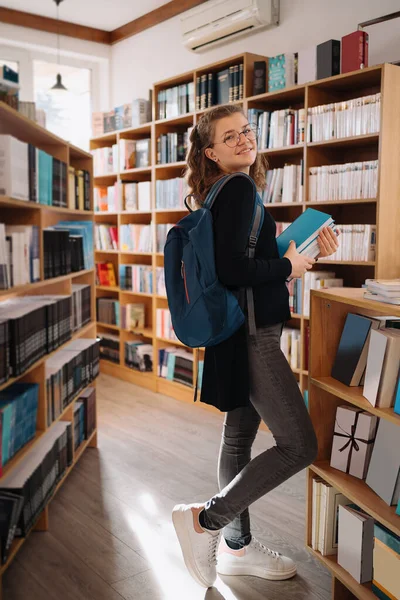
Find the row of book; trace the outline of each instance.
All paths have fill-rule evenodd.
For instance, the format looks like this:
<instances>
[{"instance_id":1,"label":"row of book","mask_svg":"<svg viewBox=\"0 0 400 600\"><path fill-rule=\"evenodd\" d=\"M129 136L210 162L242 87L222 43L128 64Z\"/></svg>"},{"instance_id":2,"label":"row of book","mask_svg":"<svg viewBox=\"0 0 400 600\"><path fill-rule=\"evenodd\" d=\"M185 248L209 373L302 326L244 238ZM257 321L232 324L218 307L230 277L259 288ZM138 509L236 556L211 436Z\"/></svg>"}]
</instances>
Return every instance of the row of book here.
<instances>
[{"instance_id":1,"label":"row of book","mask_svg":"<svg viewBox=\"0 0 400 600\"><path fill-rule=\"evenodd\" d=\"M303 165L286 165L282 168L273 169L266 172L266 186L262 195L264 206L273 203L290 203L303 201Z\"/></svg>"},{"instance_id":2,"label":"row of book","mask_svg":"<svg viewBox=\"0 0 400 600\"><path fill-rule=\"evenodd\" d=\"M364 161L314 167L309 168L309 197L310 201L337 201L353 199L365 199L376 198L378 186L378 160L373 160L369 161Z\"/></svg>"},{"instance_id":3,"label":"row of book","mask_svg":"<svg viewBox=\"0 0 400 600\"><path fill-rule=\"evenodd\" d=\"M176 117L187 113L191 113L195 111L194 82L190 82L164 89L159 91L157 97L157 119L167 119Z\"/></svg>"},{"instance_id":4,"label":"row of book","mask_svg":"<svg viewBox=\"0 0 400 600\"><path fill-rule=\"evenodd\" d=\"M156 336L160 338L168 339L173 340L178 340L173 328L172 323L170 311L168 309L156 308Z\"/></svg>"},{"instance_id":5,"label":"row of book","mask_svg":"<svg viewBox=\"0 0 400 600\"><path fill-rule=\"evenodd\" d=\"M17 286L35 282L40 280L40 236L39 227L35 225L11 225L0 223L0 289L7 289Z\"/></svg>"},{"instance_id":6,"label":"row of book","mask_svg":"<svg viewBox=\"0 0 400 600\"><path fill-rule=\"evenodd\" d=\"M336 379L349 386L363 386L362 394L374 407L391 408L396 404L396 411L400 411L400 400L397 405L398 385L400 366L400 318L389 316L379 316L369 317L356 314L348 313L341 336L331 374Z\"/></svg>"},{"instance_id":7,"label":"row of book","mask_svg":"<svg viewBox=\"0 0 400 600\"><path fill-rule=\"evenodd\" d=\"M301 369L301 343L300 330L298 329L287 327L283 327L280 343L281 349L292 369Z\"/></svg>"},{"instance_id":8,"label":"row of book","mask_svg":"<svg viewBox=\"0 0 400 600\"><path fill-rule=\"evenodd\" d=\"M248 112L249 123L255 127L258 133L258 146L260 150L278 148L303 143L305 138L305 108L297 110L291 108L274 111L265 111L261 109L251 108Z\"/></svg>"},{"instance_id":9,"label":"row of book","mask_svg":"<svg viewBox=\"0 0 400 600\"><path fill-rule=\"evenodd\" d=\"M0 393L0 476L3 476L3 468L15 454L35 436L37 418L39 395L39 384L35 383L15 383Z\"/></svg>"},{"instance_id":10,"label":"row of book","mask_svg":"<svg viewBox=\"0 0 400 600\"><path fill-rule=\"evenodd\" d=\"M110 262L96 262L95 268L96 270L96 285L111 287L117 286L116 278L115 275L114 264Z\"/></svg>"},{"instance_id":11,"label":"row of book","mask_svg":"<svg viewBox=\"0 0 400 600\"><path fill-rule=\"evenodd\" d=\"M100 359L106 360L115 364L120 364L120 343L119 336L114 334L106 333L100 333L100 331L98 335L99 341L99 345Z\"/></svg>"},{"instance_id":12,"label":"row of book","mask_svg":"<svg viewBox=\"0 0 400 600\"><path fill-rule=\"evenodd\" d=\"M129 251L143 253L151 253L153 248L152 239L152 225L127 224L120 226L120 246L122 251Z\"/></svg>"},{"instance_id":13,"label":"row of book","mask_svg":"<svg viewBox=\"0 0 400 600\"><path fill-rule=\"evenodd\" d=\"M47 398L47 422L48 426L56 420L71 403L80 391L87 387L99 374L99 342L95 339L78 338L70 342L50 357L45 363L45 371Z\"/></svg>"},{"instance_id":14,"label":"row of book","mask_svg":"<svg viewBox=\"0 0 400 600\"><path fill-rule=\"evenodd\" d=\"M94 200L95 212L99 213L104 212L124 212L151 211L151 181L144 181L142 182L130 182L124 183L120 182L116 182L111 186L104 186L96 187L94 191Z\"/></svg>"},{"instance_id":15,"label":"row of book","mask_svg":"<svg viewBox=\"0 0 400 600\"><path fill-rule=\"evenodd\" d=\"M107 298L98 297L96 300L96 308L97 320L98 322L119 327L120 325L120 304L118 300L111 298Z\"/></svg>"},{"instance_id":16,"label":"row of book","mask_svg":"<svg viewBox=\"0 0 400 600\"><path fill-rule=\"evenodd\" d=\"M73 331L77 330L78 325L83 325L90 321L90 286L75 284L72 288L72 295L51 295L23 296L3 301L0 305L0 346L1 350L0 375L0 383L4 383L11 377L23 374L28 368L45 355L51 353L70 339Z\"/></svg>"},{"instance_id":17,"label":"row of book","mask_svg":"<svg viewBox=\"0 0 400 600\"><path fill-rule=\"evenodd\" d=\"M151 140L148 138L137 140L131 140L127 139L119 140L119 144L114 144L110 147L104 147L91 150L93 160L94 176L99 176L116 173L122 171L134 168L147 168L151 163Z\"/></svg>"},{"instance_id":18,"label":"row of book","mask_svg":"<svg viewBox=\"0 0 400 600\"><path fill-rule=\"evenodd\" d=\"M398 565L400 558L400 538L373 518L336 489L319 477L315 477L312 482L312 548L325 556L337 555L337 562L344 569L360 584L370 584L372 591L376 597L385 600L400 598L400 580L398 576Z\"/></svg>"},{"instance_id":19,"label":"row of book","mask_svg":"<svg viewBox=\"0 0 400 600\"><path fill-rule=\"evenodd\" d=\"M151 294L153 293L153 267L148 265L132 264L124 264L119 266L119 285L121 290L133 291L135 292ZM158 269L165 270L159 267Z\"/></svg>"},{"instance_id":20,"label":"row of book","mask_svg":"<svg viewBox=\"0 0 400 600\"><path fill-rule=\"evenodd\" d=\"M121 328L130 331L134 331L140 329L144 329L146 320L146 308L144 304L140 303L130 303L128 304L121 304L120 308L121 310Z\"/></svg>"},{"instance_id":21,"label":"row of book","mask_svg":"<svg viewBox=\"0 0 400 600\"><path fill-rule=\"evenodd\" d=\"M289 305L291 313L298 314L302 314L303 298L303 282L302 278L292 278L287 284L289 295Z\"/></svg>"},{"instance_id":22,"label":"row of book","mask_svg":"<svg viewBox=\"0 0 400 600\"><path fill-rule=\"evenodd\" d=\"M380 132L381 92L378 93L344 101L312 107L308 109L307 129L307 142L316 142Z\"/></svg>"},{"instance_id":23,"label":"row of book","mask_svg":"<svg viewBox=\"0 0 400 600\"><path fill-rule=\"evenodd\" d=\"M322 270L324 271L311 270L305 273L303 279L304 282L303 287L304 291L302 301L301 300L303 309L302 314L307 317L310 316L311 296L311 290L314 290L337 287L343 287L344 283L344 279L336 277L335 271Z\"/></svg>"},{"instance_id":24,"label":"row of book","mask_svg":"<svg viewBox=\"0 0 400 600\"><path fill-rule=\"evenodd\" d=\"M115 225L106 224L102 224L96 223L94 228L95 240L95 248L97 251L118 250L119 246L118 239L119 239L118 232L118 227Z\"/></svg>"},{"instance_id":25,"label":"row of book","mask_svg":"<svg viewBox=\"0 0 400 600\"><path fill-rule=\"evenodd\" d=\"M91 210L90 193L90 176L88 170L76 169L71 166L67 169L67 164L44 151L7 134L0 134L0 158L2 162L2 168L0 172L0 194L15 199L37 203L42 205L83 210Z\"/></svg>"},{"instance_id":26,"label":"row of book","mask_svg":"<svg viewBox=\"0 0 400 600\"><path fill-rule=\"evenodd\" d=\"M64 275L86 269L94 269L93 244L93 229L91 221L61 221L61 222L43 230L44 262L44 278L47 279Z\"/></svg>"},{"instance_id":27,"label":"row of book","mask_svg":"<svg viewBox=\"0 0 400 600\"><path fill-rule=\"evenodd\" d=\"M211 107L215 105L219 105L242 100L244 91L243 82L244 65L241 63L229 67L218 72L210 72L197 76L196 81L196 110L203 110Z\"/></svg>"},{"instance_id":28,"label":"row of book","mask_svg":"<svg viewBox=\"0 0 400 600\"><path fill-rule=\"evenodd\" d=\"M166 224L157 224L156 229L156 244L157 252L161 254L164 250L164 248L168 233L171 228L174 227L174 224L168 223Z\"/></svg>"},{"instance_id":29,"label":"row of book","mask_svg":"<svg viewBox=\"0 0 400 600\"><path fill-rule=\"evenodd\" d=\"M189 141L189 135L188 131L180 132L172 132L160 135L157 139L157 164L165 164L183 161L185 160Z\"/></svg>"},{"instance_id":30,"label":"row of book","mask_svg":"<svg viewBox=\"0 0 400 600\"><path fill-rule=\"evenodd\" d=\"M124 354L125 366L129 367L129 368L143 372L153 372L153 345L144 342L132 341L129 342L125 342L124 347Z\"/></svg>"},{"instance_id":31,"label":"row of book","mask_svg":"<svg viewBox=\"0 0 400 600\"><path fill-rule=\"evenodd\" d=\"M360 29L345 36L340 40L329 40L317 45L302 49L298 52L282 54L260 61L255 61L253 75L253 95L271 92L298 84L302 84L363 68L368 66L368 33Z\"/></svg>"},{"instance_id":32,"label":"row of book","mask_svg":"<svg viewBox=\"0 0 400 600\"><path fill-rule=\"evenodd\" d=\"M148 138L135 140L127 139L119 140L119 148L118 152L119 158L119 170L122 171L135 168L147 168L151 163L151 140Z\"/></svg>"},{"instance_id":33,"label":"row of book","mask_svg":"<svg viewBox=\"0 0 400 600\"><path fill-rule=\"evenodd\" d=\"M130 103L126 103L106 112L96 112L92 113L92 136L95 137L107 133L124 129L139 127L144 124L149 123L152 119L151 99L138 98L140 99L135 99Z\"/></svg>"},{"instance_id":34,"label":"row of book","mask_svg":"<svg viewBox=\"0 0 400 600\"><path fill-rule=\"evenodd\" d=\"M338 225L337 227L340 231L340 241L339 246L336 252L325 259L335 261L359 261L363 262L375 260L376 242L376 225L364 224L352 224L350 225Z\"/></svg>"},{"instance_id":35,"label":"row of book","mask_svg":"<svg viewBox=\"0 0 400 600\"><path fill-rule=\"evenodd\" d=\"M156 209L185 209L184 200L189 191L188 184L185 178L178 177L176 178L156 181Z\"/></svg>"}]
</instances>

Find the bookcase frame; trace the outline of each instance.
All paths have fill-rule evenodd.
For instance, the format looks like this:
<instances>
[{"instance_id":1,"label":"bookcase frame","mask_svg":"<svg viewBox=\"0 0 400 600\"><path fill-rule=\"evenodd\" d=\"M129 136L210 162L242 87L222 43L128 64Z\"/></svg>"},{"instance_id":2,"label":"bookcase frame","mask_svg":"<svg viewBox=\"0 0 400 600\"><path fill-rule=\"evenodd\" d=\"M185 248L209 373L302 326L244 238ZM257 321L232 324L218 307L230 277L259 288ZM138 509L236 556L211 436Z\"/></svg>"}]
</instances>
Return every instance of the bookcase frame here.
<instances>
[{"instance_id":1,"label":"bookcase frame","mask_svg":"<svg viewBox=\"0 0 400 600\"><path fill-rule=\"evenodd\" d=\"M337 563L337 556L324 556L311 548L312 526L312 482L315 477L320 477L362 508L366 512L394 533L400 536L400 516L396 515L396 506L390 507L362 480L330 467L330 459L337 406L345 404L363 409L381 418L389 420L400 428L400 415L396 414L392 408L373 407L362 395L363 387L348 387L330 376L347 314L351 312L367 316L375 316L389 314L400 318L400 307L364 299L362 289L354 288L312 291L311 296L311 344L309 394L309 410L318 440L318 458L307 470L306 529L306 545L309 551L323 563L332 574L332 600L376 600L369 584L360 584Z\"/></svg>"},{"instance_id":2,"label":"bookcase frame","mask_svg":"<svg viewBox=\"0 0 400 600\"><path fill-rule=\"evenodd\" d=\"M96 321L95 272L93 268L50 279L44 279L43 240L43 229L65 219L74 220L88 220L93 223L93 159L92 155L61 139L0 101L0 133L12 135L20 140L34 145L77 169L84 169L89 172L91 185L90 195L91 201L91 210L87 211L43 205L36 203L14 199L6 196L0 196L0 221L9 224L33 224L39 226L40 254L40 281L0 291L0 302L9 299L24 295L57 294L72 294L72 283L91 285L91 321L73 334L71 339L84 338L96 338ZM0 392L16 382L39 383L39 395L36 431L35 437L18 452L3 468L3 477L14 469L18 463L34 449L37 442L53 425L47 426L47 406L45 368L45 361L69 343L69 341L52 353L44 356L19 376L11 378L0 386ZM96 427L89 439L84 441L74 453L72 463L59 483L55 492L59 489L87 447L97 447L97 404L96 406ZM6 563L0 567L0 599L1 597L1 578L27 538L15 538ZM49 503L38 518L32 530L45 531L49 528ZM73 422L74 405L81 391L54 422L61 420ZM89 386L96 386L94 380ZM68 197L68 177L67 179L67 199Z\"/></svg>"},{"instance_id":3,"label":"bookcase frame","mask_svg":"<svg viewBox=\"0 0 400 600\"><path fill-rule=\"evenodd\" d=\"M358 286L368 277L393 277L400 272L400 253L396 252L397 230L400 224L400 174L398 159L400 148L400 116L397 109L400 102L400 70L397 66L385 64L256 96L251 96L254 61L268 58L248 53L244 53L156 83L153 88L153 116L157 114L157 95L160 90L189 81L195 82L198 74L217 70L244 61L244 99L238 102L246 111L250 108L279 109L304 107L306 113L305 136L307 140L307 111L309 107L381 91L381 128L379 133L321 142L304 143L282 148L265 150L271 168L280 167L287 163L304 164L303 202L269 204L268 208L276 221L292 221L310 206L331 213L339 224L356 223L377 224L376 260L369 262L319 260L314 270L332 267L338 277L343 277L346 285ZM162 253L156 253L155 226L160 223L176 222L186 214L186 210L155 210L156 180L182 176L186 162L156 165L156 145L158 134L176 130L177 127L194 125L205 111L202 110L170 119L156 120L139 128L121 130L92 138L91 149L118 142L123 137L139 138L145 132L151 140L151 166L147 169L133 169L127 172L93 178L96 185L125 180L151 180L152 206L151 213L95 213L95 222L121 224L121 219L133 223L151 223L153 227L153 255L131 254L132 262L153 264L155 278L155 267L164 265ZM121 365L101 360L102 371L176 398L192 402L193 390L184 385L166 380L157 375L158 349L168 345L179 346L179 342L159 339L156 335L156 308L167 308L167 300L155 293L150 295L129 294L138 303L142 298L152 308L148 318L150 326L143 332L130 333L111 326L98 324L98 331L119 333ZM328 202L309 202L308 169L312 166L332 163L344 156L351 161L366 160L372 157L379 159L378 193L376 198ZM128 339L143 339L154 344L154 373L140 373L124 366L124 342ZM308 371L306 367L306 331L311 318L293 313L289 325L299 328L301 333L301 367L294 370L303 393L308 387ZM121 258L129 254L117 251L96 252L96 260L110 260L115 265L117 274ZM123 292L116 288L97 286L97 296L111 296L123 301ZM203 358L203 350L194 349L194 355ZM198 376L194 368L194 382ZM212 410L207 404L201 407Z\"/></svg>"}]
</instances>

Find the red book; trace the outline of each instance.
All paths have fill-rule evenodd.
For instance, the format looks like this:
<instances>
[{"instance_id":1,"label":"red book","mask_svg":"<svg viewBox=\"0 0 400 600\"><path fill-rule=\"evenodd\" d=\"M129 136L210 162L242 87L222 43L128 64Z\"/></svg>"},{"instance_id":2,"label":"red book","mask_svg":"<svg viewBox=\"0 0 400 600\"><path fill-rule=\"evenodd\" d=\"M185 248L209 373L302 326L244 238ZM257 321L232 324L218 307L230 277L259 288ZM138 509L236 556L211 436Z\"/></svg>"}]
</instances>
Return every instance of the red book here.
<instances>
[{"instance_id":1,"label":"red book","mask_svg":"<svg viewBox=\"0 0 400 600\"><path fill-rule=\"evenodd\" d=\"M368 33L364 31L358 30L342 38L342 45L341 43L342 53L341 72L345 73L361 69L368 66Z\"/></svg>"}]
</instances>

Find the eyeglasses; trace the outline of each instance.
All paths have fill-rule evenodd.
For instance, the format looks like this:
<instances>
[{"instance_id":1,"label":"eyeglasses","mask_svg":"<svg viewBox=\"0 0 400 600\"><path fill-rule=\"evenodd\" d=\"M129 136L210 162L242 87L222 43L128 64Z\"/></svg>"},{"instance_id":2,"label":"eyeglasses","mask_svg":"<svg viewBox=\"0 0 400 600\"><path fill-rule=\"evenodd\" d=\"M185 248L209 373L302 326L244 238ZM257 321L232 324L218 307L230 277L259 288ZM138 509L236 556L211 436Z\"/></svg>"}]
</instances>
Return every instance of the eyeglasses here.
<instances>
[{"instance_id":1,"label":"eyeglasses","mask_svg":"<svg viewBox=\"0 0 400 600\"><path fill-rule=\"evenodd\" d=\"M257 133L258 133L256 128L251 126L247 126L244 130L240 132L236 131L232 131L226 134L225 138L224 138L223 142L214 142L211 146L218 144L224 143L231 148L235 148L240 142L240 136L243 134L248 140L253 141L257 139Z\"/></svg>"}]
</instances>

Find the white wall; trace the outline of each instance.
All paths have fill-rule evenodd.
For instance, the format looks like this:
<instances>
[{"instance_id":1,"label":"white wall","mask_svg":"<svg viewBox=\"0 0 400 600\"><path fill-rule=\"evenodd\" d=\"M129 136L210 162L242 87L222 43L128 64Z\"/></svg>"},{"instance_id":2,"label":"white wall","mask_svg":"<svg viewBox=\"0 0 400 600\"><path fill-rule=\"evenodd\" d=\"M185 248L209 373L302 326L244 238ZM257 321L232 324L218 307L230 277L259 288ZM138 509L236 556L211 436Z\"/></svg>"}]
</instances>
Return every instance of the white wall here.
<instances>
[{"instance_id":1,"label":"white wall","mask_svg":"<svg viewBox=\"0 0 400 600\"><path fill-rule=\"evenodd\" d=\"M181 42L180 22L178 16L111 47L111 78L112 106L117 106L138 97L147 98L149 89L156 82L193 69L245 51L270 56L285 52L294 52L325 41L332 38L339 39L344 35L356 30L358 23L400 10L400 0L328 0L281 0L281 22L279 27L248 36L199 54L186 51ZM370 36L369 65L400 59L400 18L384 24L376 25L368 29Z\"/></svg>"},{"instance_id":2,"label":"white wall","mask_svg":"<svg viewBox=\"0 0 400 600\"><path fill-rule=\"evenodd\" d=\"M0 23L0 58L18 61L20 65L21 99L27 101L33 101L33 60L44 60L50 62L57 62L57 35L32 29ZM69 65L92 69L92 98L93 110L108 110L111 102L110 83L110 59L111 49L109 45L101 44L68 37L60 36L60 63Z\"/></svg>"}]
</instances>

